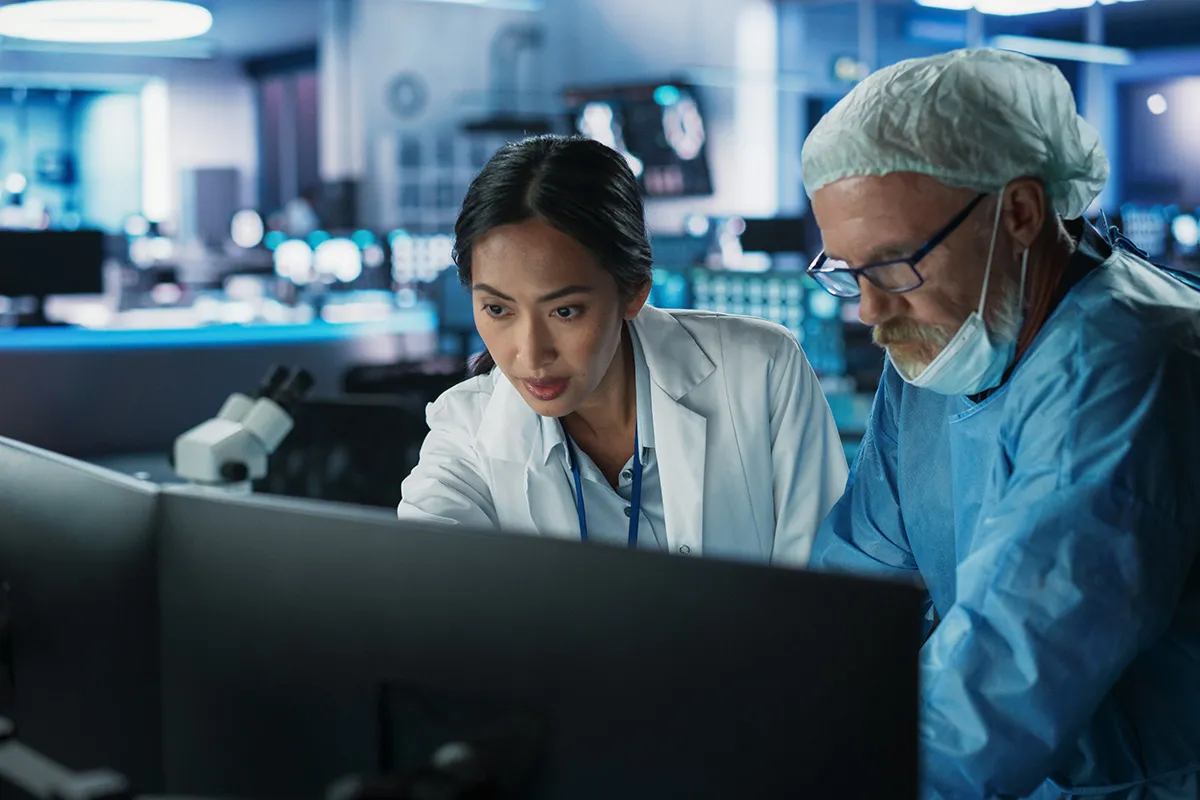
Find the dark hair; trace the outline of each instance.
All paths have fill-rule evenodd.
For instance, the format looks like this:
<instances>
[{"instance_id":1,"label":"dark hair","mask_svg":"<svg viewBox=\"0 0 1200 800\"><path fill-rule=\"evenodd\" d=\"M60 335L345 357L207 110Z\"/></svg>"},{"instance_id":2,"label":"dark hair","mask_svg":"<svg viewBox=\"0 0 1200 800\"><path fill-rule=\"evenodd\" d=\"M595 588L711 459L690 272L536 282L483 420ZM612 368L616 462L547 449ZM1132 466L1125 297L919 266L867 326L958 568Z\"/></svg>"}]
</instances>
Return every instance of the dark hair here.
<instances>
[{"instance_id":1,"label":"dark hair","mask_svg":"<svg viewBox=\"0 0 1200 800\"><path fill-rule=\"evenodd\" d=\"M537 219L561 231L582 245L615 280L622 297L632 297L649 285L652 275L652 254L645 223L643 203L635 177L624 157L609 147L587 138L543 135L508 145L496 152L471 184L455 226L454 257L460 280L469 289L472 278L472 249L477 239L497 227ZM471 366L471 375L488 374L495 366L495 361L485 350Z\"/></svg>"}]
</instances>

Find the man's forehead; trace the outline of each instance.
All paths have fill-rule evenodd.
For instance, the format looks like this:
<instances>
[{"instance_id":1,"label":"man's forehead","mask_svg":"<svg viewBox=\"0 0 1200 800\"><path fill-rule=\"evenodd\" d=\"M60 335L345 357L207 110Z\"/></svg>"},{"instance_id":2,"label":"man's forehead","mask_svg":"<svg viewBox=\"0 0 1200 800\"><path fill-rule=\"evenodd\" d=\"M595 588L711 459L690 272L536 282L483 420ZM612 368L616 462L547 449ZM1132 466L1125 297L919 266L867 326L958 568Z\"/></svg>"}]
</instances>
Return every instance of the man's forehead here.
<instances>
[{"instance_id":1,"label":"man's forehead","mask_svg":"<svg viewBox=\"0 0 1200 800\"><path fill-rule=\"evenodd\" d=\"M898 172L884 175L856 176L833 182L814 193L812 200L813 209L819 217L825 212L851 213L872 211L876 213L900 213L907 216L941 212L944 208L954 207L969 200L975 193L971 190L948 186L929 176L908 172Z\"/></svg>"},{"instance_id":2,"label":"man's forehead","mask_svg":"<svg viewBox=\"0 0 1200 800\"><path fill-rule=\"evenodd\" d=\"M883 176L865 176L848 178L827 185L813 194L812 208L822 235L824 247L830 256L851 262L863 263L910 254L973 197L972 192L946 186L929 177L910 173L894 173Z\"/></svg>"}]
</instances>

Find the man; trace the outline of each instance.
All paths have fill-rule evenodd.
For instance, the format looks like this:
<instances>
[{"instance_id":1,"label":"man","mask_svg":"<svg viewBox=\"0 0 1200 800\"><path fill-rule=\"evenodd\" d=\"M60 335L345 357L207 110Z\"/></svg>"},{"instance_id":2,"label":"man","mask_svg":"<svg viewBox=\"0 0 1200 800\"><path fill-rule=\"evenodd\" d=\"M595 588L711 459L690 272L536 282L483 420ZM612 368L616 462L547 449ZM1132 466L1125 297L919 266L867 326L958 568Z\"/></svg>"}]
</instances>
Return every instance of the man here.
<instances>
[{"instance_id":1,"label":"man","mask_svg":"<svg viewBox=\"0 0 1200 800\"><path fill-rule=\"evenodd\" d=\"M868 77L819 123L803 148L805 180L826 249L809 270L833 294L861 297L860 315L889 358L847 491L816 537L812 566L920 579L930 593L933 630L921 652L921 740L925 795L948 798L1017 797L1198 798L1200 790L1200 291L1107 240L1081 218L1107 179L1108 165L1094 130L1077 116L1070 88L1055 67L1000 51L961 51L895 65Z\"/></svg>"}]
</instances>

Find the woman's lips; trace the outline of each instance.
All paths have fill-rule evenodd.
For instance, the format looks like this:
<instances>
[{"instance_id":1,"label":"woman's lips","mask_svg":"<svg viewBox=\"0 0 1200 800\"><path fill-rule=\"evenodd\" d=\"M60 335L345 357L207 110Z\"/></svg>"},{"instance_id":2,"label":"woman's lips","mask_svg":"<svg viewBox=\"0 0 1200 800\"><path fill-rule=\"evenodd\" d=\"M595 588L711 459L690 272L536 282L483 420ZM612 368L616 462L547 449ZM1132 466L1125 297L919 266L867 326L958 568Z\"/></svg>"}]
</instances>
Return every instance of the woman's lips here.
<instances>
[{"instance_id":1,"label":"woman's lips","mask_svg":"<svg viewBox=\"0 0 1200 800\"><path fill-rule=\"evenodd\" d=\"M557 398L565 392L568 386L568 379L556 379L552 380L524 380L523 382L529 394L541 401L548 402Z\"/></svg>"}]
</instances>

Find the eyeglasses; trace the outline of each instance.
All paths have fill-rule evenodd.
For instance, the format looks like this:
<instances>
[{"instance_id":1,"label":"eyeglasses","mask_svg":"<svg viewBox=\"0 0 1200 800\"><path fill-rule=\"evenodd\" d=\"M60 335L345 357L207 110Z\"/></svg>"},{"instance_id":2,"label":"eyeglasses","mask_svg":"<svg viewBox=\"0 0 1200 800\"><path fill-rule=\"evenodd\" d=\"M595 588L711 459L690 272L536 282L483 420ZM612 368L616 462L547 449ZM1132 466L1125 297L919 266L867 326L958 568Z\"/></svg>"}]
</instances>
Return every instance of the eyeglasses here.
<instances>
[{"instance_id":1,"label":"eyeglasses","mask_svg":"<svg viewBox=\"0 0 1200 800\"><path fill-rule=\"evenodd\" d=\"M896 294L912 291L923 285L924 280L915 266L960 226L987 195L979 194L965 208L921 247L909 257L883 261L855 268L840 260L829 258L823 250L807 269L807 273L832 295L847 298L858 297L861 293L859 282L860 277L867 279L871 284L885 292Z\"/></svg>"}]
</instances>

